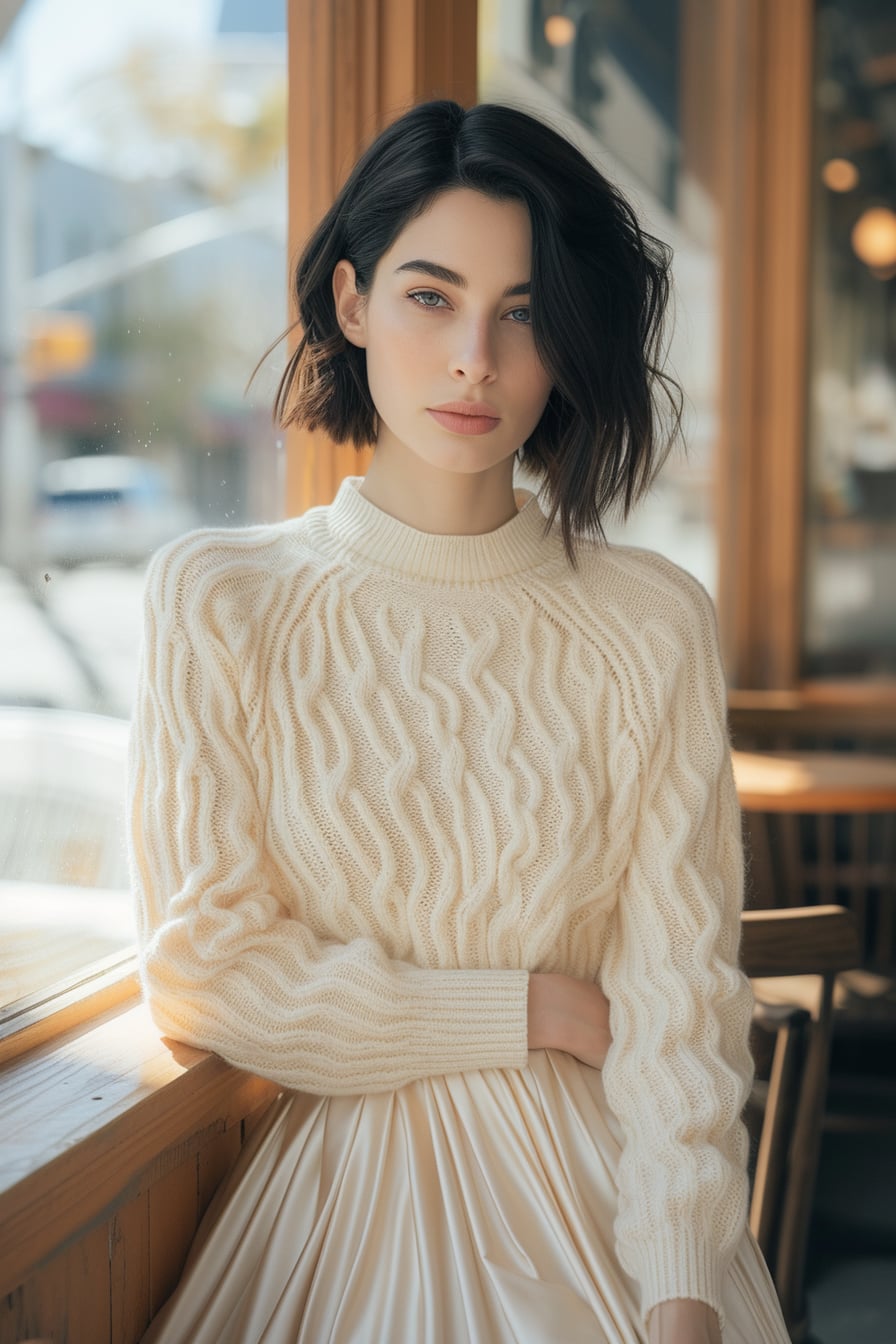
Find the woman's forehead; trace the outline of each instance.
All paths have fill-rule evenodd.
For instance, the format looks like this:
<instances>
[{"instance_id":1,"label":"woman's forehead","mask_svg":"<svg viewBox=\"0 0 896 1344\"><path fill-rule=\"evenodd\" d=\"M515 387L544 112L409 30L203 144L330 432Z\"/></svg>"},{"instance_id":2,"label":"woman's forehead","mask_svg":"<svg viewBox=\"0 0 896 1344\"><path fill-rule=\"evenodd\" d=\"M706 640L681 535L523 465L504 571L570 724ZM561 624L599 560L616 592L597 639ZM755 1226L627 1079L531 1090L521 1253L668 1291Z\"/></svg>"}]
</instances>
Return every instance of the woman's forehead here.
<instances>
[{"instance_id":1,"label":"woman's forehead","mask_svg":"<svg viewBox=\"0 0 896 1344\"><path fill-rule=\"evenodd\" d=\"M433 277L465 289L465 282L481 283L487 279L504 278L507 285L519 289L523 282L528 282L531 253L531 225L527 208L517 200L498 200L466 187L443 192L424 212L407 222L387 253L390 273L421 260L433 264L444 273Z\"/></svg>"}]
</instances>

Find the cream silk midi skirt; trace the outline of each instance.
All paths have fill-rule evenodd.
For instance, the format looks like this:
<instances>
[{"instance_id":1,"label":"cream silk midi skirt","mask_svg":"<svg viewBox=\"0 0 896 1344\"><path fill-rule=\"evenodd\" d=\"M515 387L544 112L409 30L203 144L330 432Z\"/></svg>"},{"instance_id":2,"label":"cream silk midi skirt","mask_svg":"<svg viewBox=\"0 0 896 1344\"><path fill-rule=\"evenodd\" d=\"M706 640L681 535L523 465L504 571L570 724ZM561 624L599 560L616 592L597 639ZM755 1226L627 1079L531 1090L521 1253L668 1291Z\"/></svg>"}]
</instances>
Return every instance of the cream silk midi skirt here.
<instances>
[{"instance_id":1,"label":"cream silk midi skirt","mask_svg":"<svg viewBox=\"0 0 896 1344\"><path fill-rule=\"evenodd\" d=\"M249 1138L198 1227L179 1285L143 1336L142 1344L644 1344L647 1337L638 1308L638 1286L617 1263L613 1236L621 1130L605 1099L601 1073L563 1052L538 1050L523 1070L486 1069L415 1081L393 1092L347 1097L319 1097L284 1091ZM724 1282L725 1344L790 1344L771 1279L754 1237L747 1229Z\"/></svg>"}]
</instances>

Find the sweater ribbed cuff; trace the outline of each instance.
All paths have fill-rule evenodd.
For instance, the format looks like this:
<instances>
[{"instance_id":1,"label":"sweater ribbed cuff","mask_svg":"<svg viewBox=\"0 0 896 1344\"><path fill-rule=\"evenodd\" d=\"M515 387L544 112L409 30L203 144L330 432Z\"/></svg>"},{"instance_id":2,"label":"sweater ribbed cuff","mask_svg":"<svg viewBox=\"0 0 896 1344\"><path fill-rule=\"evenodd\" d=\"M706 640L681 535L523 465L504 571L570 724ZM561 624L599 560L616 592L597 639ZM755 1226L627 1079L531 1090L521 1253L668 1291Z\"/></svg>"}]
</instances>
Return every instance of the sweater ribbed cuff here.
<instances>
[{"instance_id":1,"label":"sweater ribbed cuff","mask_svg":"<svg viewBox=\"0 0 896 1344\"><path fill-rule=\"evenodd\" d=\"M725 1324L722 1302L723 1264L714 1246L707 1240L670 1230L666 1235L640 1247L638 1276L641 1290L641 1314L645 1325L651 1310L661 1302L676 1299L695 1299L707 1303L718 1313L723 1332Z\"/></svg>"},{"instance_id":2,"label":"sweater ribbed cuff","mask_svg":"<svg viewBox=\"0 0 896 1344\"><path fill-rule=\"evenodd\" d=\"M528 970L453 970L442 973L429 970L422 973L412 971L399 977L405 981L404 1008L407 1034L402 1054L412 1076L431 1074L433 1061L438 1059L438 1073L449 1073L488 1068L524 1068L528 1062Z\"/></svg>"}]
</instances>

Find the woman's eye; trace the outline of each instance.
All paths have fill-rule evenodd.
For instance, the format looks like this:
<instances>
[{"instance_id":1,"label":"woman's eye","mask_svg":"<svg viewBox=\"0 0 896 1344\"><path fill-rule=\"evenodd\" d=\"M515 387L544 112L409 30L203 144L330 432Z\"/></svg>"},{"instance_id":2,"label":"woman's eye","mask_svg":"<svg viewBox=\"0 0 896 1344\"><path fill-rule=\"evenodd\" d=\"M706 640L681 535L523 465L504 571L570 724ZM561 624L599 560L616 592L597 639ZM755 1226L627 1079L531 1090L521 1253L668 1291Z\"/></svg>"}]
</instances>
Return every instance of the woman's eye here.
<instances>
[{"instance_id":1,"label":"woman's eye","mask_svg":"<svg viewBox=\"0 0 896 1344\"><path fill-rule=\"evenodd\" d=\"M420 308L448 308L447 299L433 289L413 289L407 297ZM506 314L512 322L522 328L532 324L532 308L513 308Z\"/></svg>"},{"instance_id":2,"label":"woman's eye","mask_svg":"<svg viewBox=\"0 0 896 1344\"><path fill-rule=\"evenodd\" d=\"M433 291L417 291L408 294L408 298L415 301L419 299L428 298L433 298L440 300L442 296ZM417 305L423 307L434 307L437 305L424 302Z\"/></svg>"}]
</instances>

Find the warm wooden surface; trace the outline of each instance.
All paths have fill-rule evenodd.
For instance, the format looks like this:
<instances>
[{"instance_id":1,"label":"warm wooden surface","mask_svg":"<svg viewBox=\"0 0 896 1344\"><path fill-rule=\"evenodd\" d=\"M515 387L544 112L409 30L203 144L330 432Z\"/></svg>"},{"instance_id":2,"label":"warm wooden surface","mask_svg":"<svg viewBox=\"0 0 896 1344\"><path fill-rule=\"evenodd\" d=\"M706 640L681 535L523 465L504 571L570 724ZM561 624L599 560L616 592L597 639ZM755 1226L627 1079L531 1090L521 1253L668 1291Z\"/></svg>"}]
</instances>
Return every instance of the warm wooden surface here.
<instances>
[{"instance_id":1,"label":"warm wooden surface","mask_svg":"<svg viewBox=\"0 0 896 1344\"><path fill-rule=\"evenodd\" d=\"M747 752L735 750L731 753L741 807L750 811L832 813L885 812L896 810L896 758L847 752L799 751Z\"/></svg>"},{"instance_id":2,"label":"warm wooden surface","mask_svg":"<svg viewBox=\"0 0 896 1344\"><path fill-rule=\"evenodd\" d=\"M717 462L720 571L717 601L729 680L735 686L792 687L798 676L802 625L804 461L807 430L805 376L807 364L810 234L813 5L810 0L726 0L718 5L720 79L717 112L721 127L715 198L720 206L721 351L720 428Z\"/></svg>"},{"instance_id":3,"label":"warm wooden surface","mask_svg":"<svg viewBox=\"0 0 896 1344\"><path fill-rule=\"evenodd\" d=\"M4 1006L0 1015L0 1066L119 1006L140 999L140 989L134 948L85 966L82 970L35 993Z\"/></svg>"},{"instance_id":4,"label":"warm wooden surface","mask_svg":"<svg viewBox=\"0 0 896 1344\"><path fill-rule=\"evenodd\" d=\"M224 1132L278 1093L274 1084L234 1069L217 1057L161 1038L143 1003L113 1011L87 1030L81 1028L6 1065L0 1072L0 1131L3 1135L3 1162L0 1174L0 1293L8 1292L56 1249L160 1178L159 1162L169 1170L192 1157L213 1135Z\"/></svg>"},{"instance_id":5,"label":"warm wooden surface","mask_svg":"<svg viewBox=\"0 0 896 1344\"><path fill-rule=\"evenodd\" d=\"M227 1130L196 1137L198 1146L183 1156L161 1154L154 1165L156 1170L145 1177L147 1183L98 1224L86 1226L24 1279L13 1291L0 1297L0 1344L21 1344L24 1340L71 1344L139 1344L152 1317L160 1308L180 1275L196 1230L215 1190L245 1141L267 1109L267 1104Z\"/></svg>"}]
</instances>

